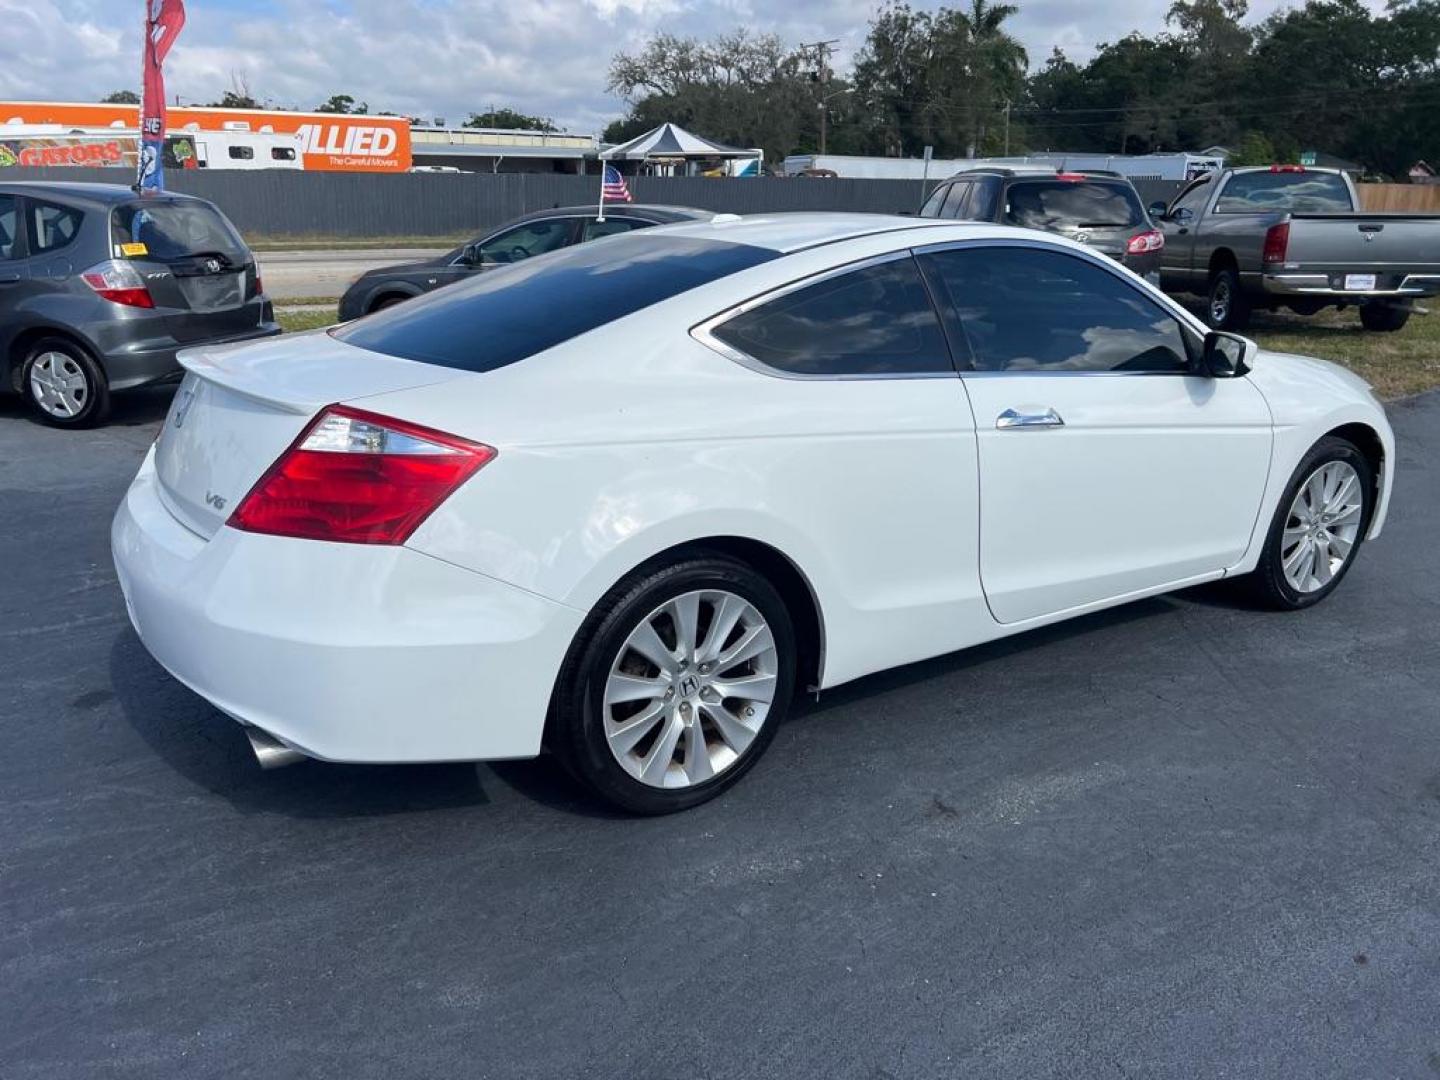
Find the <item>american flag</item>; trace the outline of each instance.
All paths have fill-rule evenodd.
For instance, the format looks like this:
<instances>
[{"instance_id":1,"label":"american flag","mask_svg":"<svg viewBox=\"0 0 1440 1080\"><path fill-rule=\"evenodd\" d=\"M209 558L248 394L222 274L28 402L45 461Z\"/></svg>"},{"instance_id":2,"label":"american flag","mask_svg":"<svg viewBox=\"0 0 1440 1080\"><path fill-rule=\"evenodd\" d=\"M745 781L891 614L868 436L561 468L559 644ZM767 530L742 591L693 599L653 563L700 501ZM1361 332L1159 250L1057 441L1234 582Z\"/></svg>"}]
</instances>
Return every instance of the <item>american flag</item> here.
<instances>
[{"instance_id":1,"label":"american flag","mask_svg":"<svg viewBox=\"0 0 1440 1080\"><path fill-rule=\"evenodd\" d=\"M631 202L632 198L624 178L614 166L606 164L603 168L602 189L602 201L616 201Z\"/></svg>"}]
</instances>

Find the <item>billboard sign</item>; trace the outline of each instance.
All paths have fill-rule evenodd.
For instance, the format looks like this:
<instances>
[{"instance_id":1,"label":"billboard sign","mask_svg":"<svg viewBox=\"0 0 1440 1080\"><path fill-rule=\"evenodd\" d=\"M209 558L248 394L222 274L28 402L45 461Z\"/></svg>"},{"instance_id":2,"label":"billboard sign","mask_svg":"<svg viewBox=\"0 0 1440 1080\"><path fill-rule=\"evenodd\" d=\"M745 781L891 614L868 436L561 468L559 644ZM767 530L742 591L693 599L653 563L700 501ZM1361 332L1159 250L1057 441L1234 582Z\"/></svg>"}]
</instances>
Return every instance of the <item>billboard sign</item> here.
<instances>
[{"instance_id":1,"label":"billboard sign","mask_svg":"<svg viewBox=\"0 0 1440 1080\"><path fill-rule=\"evenodd\" d=\"M222 131L243 123L252 131L270 130L301 136L305 171L408 172L412 164L409 120L403 117L188 107L168 108L168 129L172 136L193 123L202 131ZM139 110L137 106L80 103L0 102L0 140L4 140L4 121L91 128L117 125L132 129L139 125Z\"/></svg>"}]
</instances>

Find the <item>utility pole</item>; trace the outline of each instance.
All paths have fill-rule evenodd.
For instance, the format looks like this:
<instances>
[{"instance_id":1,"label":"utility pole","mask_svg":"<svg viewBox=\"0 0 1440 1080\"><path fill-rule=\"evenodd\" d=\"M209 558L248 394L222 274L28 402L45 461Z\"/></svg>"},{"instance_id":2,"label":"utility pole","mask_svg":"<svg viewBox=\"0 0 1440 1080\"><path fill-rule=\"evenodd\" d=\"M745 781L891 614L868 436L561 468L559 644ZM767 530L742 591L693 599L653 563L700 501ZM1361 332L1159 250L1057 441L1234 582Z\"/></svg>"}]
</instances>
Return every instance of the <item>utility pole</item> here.
<instances>
[{"instance_id":1,"label":"utility pole","mask_svg":"<svg viewBox=\"0 0 1440 1080\"><path fill-rule=\"evenodd\" d=\"M1010 133L1011 101L1007 97L1004 104L1004 156L1008 158L1010 155Z\"/></svg>"},{"instance_id":2,"label":"utility pole","mask_svg":"<svg viewBox=\"0 0 1440 1080\"><path fill-rule=\"evenodd\" d=\"M797 47L807 54L813 49L816 53L817 61L817 79L820 88L818 105L819 111L819 154L825 155L827 143L828 96L826 92L831 74L829 62L829 56L839 39L831 39L812 43L802 43Z\"/></svg>"}]
</instances>

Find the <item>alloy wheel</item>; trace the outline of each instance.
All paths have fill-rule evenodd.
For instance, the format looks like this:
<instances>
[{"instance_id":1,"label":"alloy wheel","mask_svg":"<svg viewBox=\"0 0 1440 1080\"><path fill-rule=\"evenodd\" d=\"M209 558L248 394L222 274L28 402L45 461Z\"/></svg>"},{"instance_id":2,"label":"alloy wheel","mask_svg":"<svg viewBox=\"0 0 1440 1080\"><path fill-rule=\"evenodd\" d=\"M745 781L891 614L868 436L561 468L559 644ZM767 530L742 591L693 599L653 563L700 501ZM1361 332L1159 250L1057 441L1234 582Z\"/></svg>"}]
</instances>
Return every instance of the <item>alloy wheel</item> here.
<instances>
[{"instance_id":1,"label":"alloy wheel","mask_svg":"<svg viewBox=\"0 0 1440 1080\"><path fill-rule=\"evenodd\" d=\"M39 407L49 415L62 419L77 417L84 409L90 397L90 387L86 374L74 357L59 351L46 351L36 358L30 369L30 390Z\"/></svg>"},{"instance_id":2,"label":"alloy wheel","mask_svg":"<svg viewBox=\"0 0 1440 1080\"><path fill-rule=\"evenodd\" d=\"M1346 461L1330 461L1317 468L1300 486L1291 504L1281 539L1281 562L1283 573L1290 587L1302 594L1313 593L1327 586L1342 569L1350 558L1359 535L1364 505L1363 487L1357 470Z\"/></svg>"},{"instance_id":3,"label":"alloy wheel","mask_svg":"<svg viewBox=\"0 0 1440 1080\"><path fill-rule=\"evenodd\" d=\"M1223 326L1229 315L1231 303L1231 290L1230 283L1223 277L1215 283L1210 300L1210 313L1212 325Z\"/></svg>"},{"instance_id":4,"label":"alloy wheel","mask_svg":"<svg viewBox=\"0 0 1440 1080\"><path fill-rule=\"evenodd\" d=\"M612 755L633 779L655 788L682 788L709 781L734 766L757 736L769 714L777 686L779 658L774 635L759 609L738 594L720 589L702 589L684 593L656 607L631 631L614 659L603 690L604 733Z\"/></svg>"}]
</instances>

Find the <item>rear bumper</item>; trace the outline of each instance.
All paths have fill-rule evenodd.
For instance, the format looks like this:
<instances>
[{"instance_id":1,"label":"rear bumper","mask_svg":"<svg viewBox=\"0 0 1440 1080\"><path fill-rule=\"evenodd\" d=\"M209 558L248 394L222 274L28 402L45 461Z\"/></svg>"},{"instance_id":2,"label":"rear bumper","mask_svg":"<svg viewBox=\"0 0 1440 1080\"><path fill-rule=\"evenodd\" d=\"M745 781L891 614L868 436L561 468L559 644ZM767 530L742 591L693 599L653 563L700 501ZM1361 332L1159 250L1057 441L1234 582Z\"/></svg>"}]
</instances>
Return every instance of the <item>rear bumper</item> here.
<instances>
[{"instance_id":1,"label":"rear bumper","mask_svg":"<svg viewBox=\"0 0 1440 1080\"><path fill-rule=\"evenodd\" d=\"M202 346L236 343L277 335L283 330L267 310L265 320L254 328L241 333L194 341L179 342L170 337L151 337L118 343L108 348L100 346L99 353L112 390L124 390L178 376L182 373L176 354L184 349Z\"/></svg>"},{"instance_id":2,"label":"rear bumper","mask_svg":"<svg viewBox=\"0 0 1440 1080\"><path fill-rule=\"evenodd\" d=\"M242 724L254 725L310 756L332 761L377 763L529 757L538 753L553 682L583 613L407 548L321 543L255 535L222 527L209 541L180 525L160 501L151 451L132 484L112 524L112 550L131 621L146 648L173 676Z\"/></svg>"},{"instance_id":3,"label":"rear bumper","mask_svg":"<svg viewBox=\"0 0 1440 1080\"><path fill-rule=\"evenodd\" d=\"M1278 272L1261 274L1261 287L1265 293L1328 299L1336 301L1391 300L1426 297L1440 294L1440 274L1408 274L1392 287L1367 290L1348 290L1343 287L1343 275L1333 275L1322 273L1296 273Z\"/></svg>"}]
</instances>

